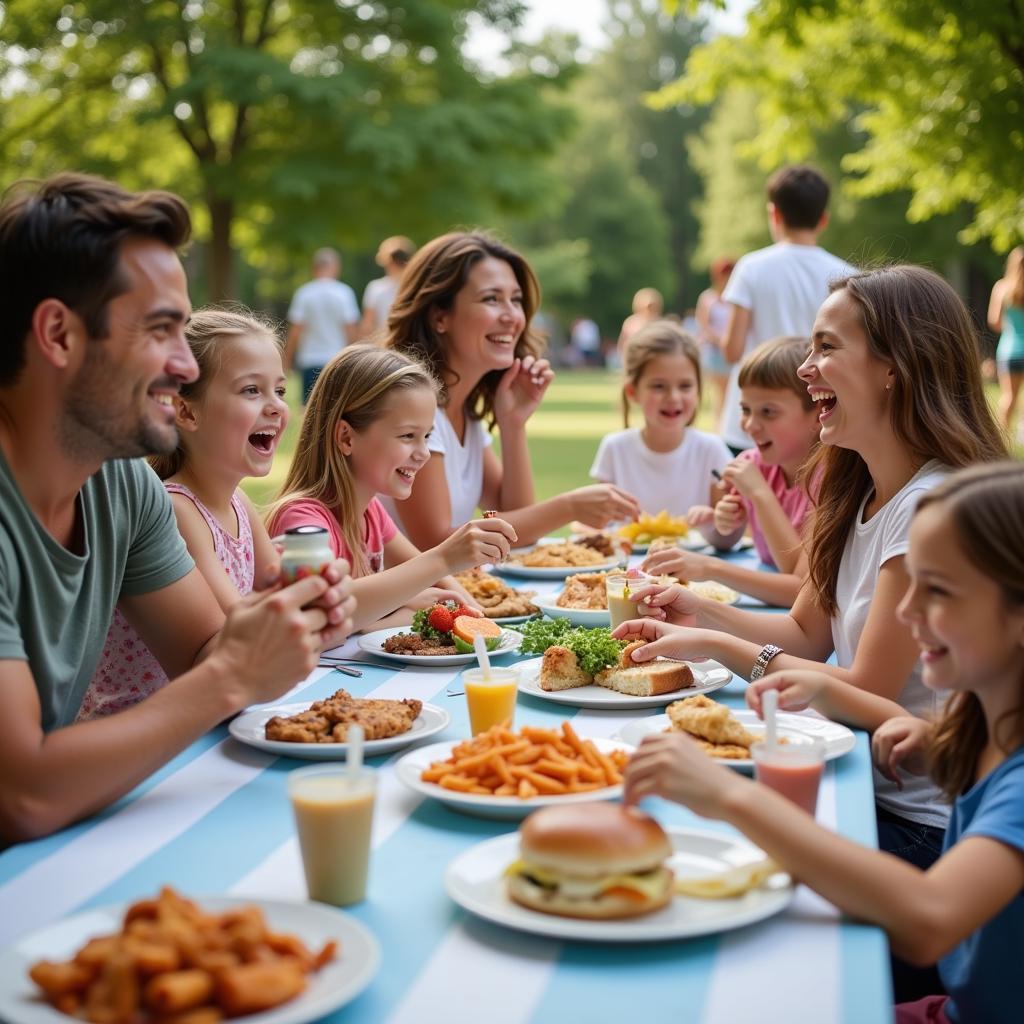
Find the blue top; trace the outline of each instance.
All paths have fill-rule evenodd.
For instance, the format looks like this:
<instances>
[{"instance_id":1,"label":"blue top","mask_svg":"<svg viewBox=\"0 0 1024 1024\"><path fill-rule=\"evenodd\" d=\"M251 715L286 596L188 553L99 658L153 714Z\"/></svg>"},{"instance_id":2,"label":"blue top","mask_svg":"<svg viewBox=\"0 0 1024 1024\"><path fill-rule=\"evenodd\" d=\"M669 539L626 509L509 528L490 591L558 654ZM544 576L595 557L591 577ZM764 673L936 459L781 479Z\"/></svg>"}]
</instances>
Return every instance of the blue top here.
<instances>
[{"instance_id":1,"label":"blue top","mask_svg":"<svg viewBox=\"0 0 1024 1024\"><path fill-rule=\"evenodd\" d=\"M939 963L940 975L951 997L944 1010L953 1024L999 1024L1011 1018L1024 1003L1024 975L1019 968L1021 952L1024 947L1024 894L1018 893L1002 911L962 942ZM1023 746L956 801L945 838L945 850L967 836L983 836L997 840L1017 850L1024 851L1024 750Z\"/></svg>"},{"instance_id":2,"label":"blue top","mask_svg":"<svg viewBox=\"0 0 1024 1024\"><path fill-rule=\"evenodd\" d=\"M998 344L996 354L997 362L1003 362L1013 359L1024 359L1024 307L1007 305L1002 312L1002 322L1003 328Z\"/></svg>"}]
</instances>

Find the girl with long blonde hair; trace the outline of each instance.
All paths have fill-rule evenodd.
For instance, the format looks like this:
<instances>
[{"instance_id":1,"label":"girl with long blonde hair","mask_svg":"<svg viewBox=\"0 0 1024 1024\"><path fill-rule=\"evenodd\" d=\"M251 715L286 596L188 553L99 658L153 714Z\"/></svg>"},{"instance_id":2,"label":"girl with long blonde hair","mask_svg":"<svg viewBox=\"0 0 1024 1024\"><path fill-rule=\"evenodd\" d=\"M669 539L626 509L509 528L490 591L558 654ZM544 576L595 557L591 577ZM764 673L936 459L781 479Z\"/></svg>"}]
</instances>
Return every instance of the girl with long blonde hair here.
<instances>
[{"instance_id":1,"label":"girl with long blonde hair","mask_svg":"<svg viewBox=\"0 0 1024 1024\"><path fill-rule=\"evenodd\" d=\"M437 405L438 383L425 367L400 353L358 344L344 349L323 368L309 397L297 449L278 498L267 513L268 528L273 535L304 524L326 528L335 555L350 560L357 607L354 622L356 630L410 624L415 611L449 598L476 607L451 574L482 564L501 561L516 538L515 531L501 518L480 519L464 524L431 549L421 553L397 528L379 498L407 499L417 476L430 461L429 441Z\"/></svg>"},{"instance_id":2,"label":"girl with long blonde hair","mask_svg":"<svg viewBox=\"0 0 1024 1024\"><path fill-rule=\"evenodd\" d=\"M170 494L178 528L193 558L224 611L253 590L258 574L269 570L278 560L262 523L240 486L242 478L267 476L288 419L280 340L274 325L239 307L211 307L196 311L185 328L186 337L201 372L195 382L183 384L174 399L178 444L172 453L148 459ZM140 701L167 682L166 673L119 610L110 627L102 658L79 711L79 721L110 714Z\"/></svg>"}]
</instances>

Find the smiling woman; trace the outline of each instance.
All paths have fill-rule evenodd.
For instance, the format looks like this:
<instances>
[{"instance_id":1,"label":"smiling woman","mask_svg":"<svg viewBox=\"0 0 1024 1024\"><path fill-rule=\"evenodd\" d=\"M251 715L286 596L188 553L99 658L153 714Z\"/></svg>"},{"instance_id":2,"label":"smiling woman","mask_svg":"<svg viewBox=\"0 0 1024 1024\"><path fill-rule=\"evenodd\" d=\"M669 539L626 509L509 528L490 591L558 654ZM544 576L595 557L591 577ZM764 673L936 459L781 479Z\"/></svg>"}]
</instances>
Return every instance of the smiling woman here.
<instances>
[{"instance_id":1,"label":"smiling woman","mask_svg":"<svg viewBox=\"0 0 1024 1024\"><path fill-rule=\"evenodd\" d=\"M520 542L532 541L574 519L601 527L611 520L635 518L638 510L634 499L608 484L582 488L536 504L530 459L526 442L526 423L538 407L554 375L530 324L540 298L536 277L522 256L489 236L478 233L453 233L439 237L421 248L407 268L388 322L388 347L423 362L441 383L440 401L429 444L433 457L419 472L411 493L399 508L391 507L411 539L421 546L433 545L470 518L477 507L498 508L514 527ZM496 427L501 441L501 458L491 449L491 433Z\"/></svg>"}]
</instances>

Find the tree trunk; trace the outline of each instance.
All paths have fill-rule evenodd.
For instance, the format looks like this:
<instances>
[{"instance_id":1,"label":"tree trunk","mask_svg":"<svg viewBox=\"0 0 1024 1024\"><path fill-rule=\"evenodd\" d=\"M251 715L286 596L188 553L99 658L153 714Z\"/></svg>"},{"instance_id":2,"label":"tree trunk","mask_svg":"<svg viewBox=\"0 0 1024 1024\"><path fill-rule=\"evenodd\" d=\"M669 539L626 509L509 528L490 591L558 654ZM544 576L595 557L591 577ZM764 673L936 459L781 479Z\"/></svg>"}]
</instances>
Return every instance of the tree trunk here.
<instances>
[{"instance_id":1,"label":"tree trunk","mask_svg":"<svg viewBox=\"0 0 1024 1024\"><path fill-rule=\"evenodd\" d=\"M207 189L207 202L211 226L208 267L208 280L210 301L220 301L236 298L236 286L234 270L234 255L231 243L231 232L235 210L233 198L215 195L212 190Z\"/></svg>"}]
</instances>

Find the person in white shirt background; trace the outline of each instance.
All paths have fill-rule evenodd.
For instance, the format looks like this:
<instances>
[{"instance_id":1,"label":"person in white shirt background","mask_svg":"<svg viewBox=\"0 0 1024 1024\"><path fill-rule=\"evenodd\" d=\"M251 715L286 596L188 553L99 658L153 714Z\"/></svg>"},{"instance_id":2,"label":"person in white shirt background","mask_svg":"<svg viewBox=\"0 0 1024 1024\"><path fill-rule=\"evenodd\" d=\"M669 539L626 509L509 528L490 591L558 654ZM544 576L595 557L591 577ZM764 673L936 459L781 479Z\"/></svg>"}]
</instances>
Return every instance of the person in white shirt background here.
<instances>
[{"instance_id":1,"label":"person in white shirt background","mask_svg":"<svg viewBox=\"0 0 1024 1024\"><path fill-rule=\"evenodd\" d=\"M313 279L296 290L288 312L289 328L283 360L285 372L289 373L294 366L301 371L303 406L307 401L315 379L324 365L352 339L349 334L359 324L360 314L355 294L351 287L337 279L341 270L341 259L336 250L327 247L316 250L313 259Z\"/></svg>"},{"instance_id":2,"label":"person in white shirt background","mask_svg":"<svg viewBox=\"0 0 1024 1024\"><path fill-rule=\"evenodd\" d=\"M391 236L381 242L374 260L384 271L384 276L370 281L367 285L363 295L363 314L358 333L361 340L377 340L372 337L387 328L387 320L406 266L416 250L416 246L406 236Z\"/></svg>"},{"instance_id":3,"label":"person in white shirt background","mask_svg":"<svg viewBox=\"0 0 1024 1024\"><path fill-rule=\"evenodd\" d=\"M735 454L752 446L752 441L740 425L739 365L743 358L767 340L782 336L810 336L817 312L829 293L829 283L856 272L852 266L818 246L817 239L828 223L829 183L812 167L795 165L782 168L767 181L768 217L774 244L743 256L736 264L721 297L732 306L728 326L719 340L726 361L731 364L719 433Z\"/></svg>"}]
</instances>

